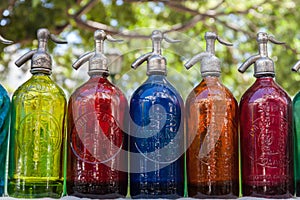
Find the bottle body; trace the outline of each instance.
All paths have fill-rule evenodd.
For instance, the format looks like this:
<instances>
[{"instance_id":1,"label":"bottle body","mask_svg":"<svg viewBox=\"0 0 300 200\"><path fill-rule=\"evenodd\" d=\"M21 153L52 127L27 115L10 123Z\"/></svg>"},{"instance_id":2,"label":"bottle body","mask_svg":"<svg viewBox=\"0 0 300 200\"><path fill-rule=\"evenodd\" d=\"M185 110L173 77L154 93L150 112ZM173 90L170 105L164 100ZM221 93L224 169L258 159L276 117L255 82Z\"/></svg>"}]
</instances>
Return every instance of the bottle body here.
<instances>
[{"instance_id":1,"label":"bottle body","mask_svg":"<svg viewBox=\"0 0 300 200\"><path fill-rule=\"evenodd\" d=\"M299 197L300 195L300 153L300 112L299 114L300 108L300 93L297 93L293 100L293 111L294 129L294 145L295 143L294 147L295 147L294 151L295 170L294 169L295 174L295 178L296 196Z\"/></svg>"},{"instance_id":2,"label":"bottle body","mask_svg":"<svg viewBox=\"0 0 300 200\"><path fill-rule=\"evenodd\" d=\"M122 92L114 86L104 76L92 76L89 81L75 91L70 99L68 111L68 139L68 157L67 190L68 194L80 197L97 198L118 198L126 196L128 179L127 168L127 143L128 138L124 132L126 129L126 114L128 111L128 104L126 98Z\"/></svg>"},{"instance_id":3,"label":"bottle body","mask_svg":"<svg viewBox=\"0 0 300 200\"><path fill-rule=\"evenodd\" d=\"M7 147L8 141L9 118L10 116L10 99L5 89L0 85L0 152L1 150L0 157L0 170L1 168L0 175L0 195L1 197L4 193L5 178L6 170Z\"/></svg>"},{"instance_id":4,"label":"bottle body","mask_svg":"<svg viewBox=\"0 0 300 200\"><path fill-rule=\"evenodd\" d=\"M8 177L9 181L8 186L8 195L20 198L31 198L50 197L57 198L61 197L63 190L63 143L65 136L65 123L66 101L64 93L51 79L48 75L42 74L34 74L27 82L20 86L13 96L12 101L11 127L9 165Z\"/></svg>"},{"instance_id":5,"label":"bottle body","mask_svg":"<svg viewBox=\"0 0 300 200\"><path fill-rule=\"evenodd\" d=\"M259 77L255 82L245 93L241 99L240 108L241 159L242 171L242 192L244 196L251 196L273 198L288 198L293 196L294 192L293 169L293 146L292 123L292 104L290 99L286 92L279 87L274 81L272 77Z\"/></svg>"},{"instance_id":6,"label":"bottle body","mask_svg":"<svg viewBox=\"0 0 300 200\"><path fill-rule=\"evenodd\" d=\"M229 90L221 84L218 77L210 76L206 76L201 82L190 94L186 101L186 113L187 153L187 161L188 193L189 197L200 198L237 198L239 194L238 167L238 107L237 102Z\"/></svg>"},{"instance_id":7,"label":"bottle body","mask_svg":"<svg viewBox=\"0 0 300 200\"><path fill-rule=\"evenodd\" d=\"M130 102L130 115L131 119L130 128L130 193L132 198L177 198L183 196L184 157L183 154L184 150L183 115L183 103L180 96L169 82L166 80L164 75L150 75L146 82L141 85L134 93Z\"/></svg>"}]
</instances>

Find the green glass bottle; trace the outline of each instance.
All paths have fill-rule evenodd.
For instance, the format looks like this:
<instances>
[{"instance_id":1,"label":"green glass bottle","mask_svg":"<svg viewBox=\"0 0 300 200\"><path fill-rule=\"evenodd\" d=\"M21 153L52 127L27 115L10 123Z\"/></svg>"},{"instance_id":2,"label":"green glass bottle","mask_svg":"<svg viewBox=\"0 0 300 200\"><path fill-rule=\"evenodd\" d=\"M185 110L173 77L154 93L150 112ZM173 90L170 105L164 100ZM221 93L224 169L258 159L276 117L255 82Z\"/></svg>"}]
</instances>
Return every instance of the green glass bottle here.
<instances>
[{"instance_id":1,"label":"green glass bottle","mask_svg":"<svg viewBox=\"0 0 300 200\"><path fill-rule=\"evenodd\" d=\"M299 197L300 195L300 154L300 111L300 92L294 97L293 102L293 111L294 123L294 127L295 141L294 139L295 147L294 153L295 171L294 169L295 174L295 178L296 186L295 184L296 190L296 196Z\"/></svg>"},{"instance_id":2,"label":"green glass bottle","mask_svg":"<svg viewBox=\"0 0 300 200\"><path fill-rule=\"evenodd\" d=\"M12 100L11 127L8 180L8 194L13 197L22 198L38 198L45 197L60 198L63 192L63 163L65 131L66 98L62 89L54 83L50 76L52 63L51 58L46 49L48 38L57 43L65 43L54 36L46 29L39 29L37 33L38 43L38 49L30 51L16 61L17 67L23 65L27 60L32 59L31 71L32 77L17 89L13 95Z\"/></svg>"},{"instance_id":3,"label":"green glass bottle","mask_svg":"<svg viewBox=\"0 0 300 200\"><path fill-rule=\"evenodd\" d=\"M293 108L294 134L294 171L296 195L296 197L300 197L300 90L295 96L293 99ZM298 72L300 68L300 61L299 61L293 66L292 71Z\"/></svg>"}]
</instances>

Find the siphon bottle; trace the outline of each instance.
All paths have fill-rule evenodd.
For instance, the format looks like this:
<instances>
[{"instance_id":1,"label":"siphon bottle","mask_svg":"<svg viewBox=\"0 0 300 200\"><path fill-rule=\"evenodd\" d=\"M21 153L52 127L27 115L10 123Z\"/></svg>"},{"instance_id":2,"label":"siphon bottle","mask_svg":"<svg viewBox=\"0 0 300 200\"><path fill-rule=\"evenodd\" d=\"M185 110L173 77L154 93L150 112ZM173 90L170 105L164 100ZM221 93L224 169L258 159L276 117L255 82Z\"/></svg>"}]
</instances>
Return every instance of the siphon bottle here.
<instances>
[{"instance_id":1,"label":"siphon bottle","mask_svg":"<svg viewBox=\"0 0 300 200\"><path fill-rule=\"evenodd\" d=\"M240 121L240 133L242 188L242 195L246 196L270 198L290 198L294 195L293 164L293 141L292 118L292 103L290 98L286 92L275 82L274 62L268 57L267 46L268 41L277 44L283 44L264 32L259 32L257 36L259 54L249 57L239 68L239 72L244 72L250 65L254 64L254 75L256 79L252 86L244 93L241 99L239 115Z\"/></svg>"},{"instance_id":2,"label":"siphon bottle","mask_svg":"<svg viewBox=\"0 0 300 200\"><path fill-rule=\"evenodd\" d=\"M4 87L0 84L0 152L1 150L0 157L0 196L1 196L6 193L5 192L6 172L7 147L9 134L9 133L10 103L10 98L7 92ZM12 44L12 41L11 41L4 39L0 34L0 42L4 44Z\"/></svg>"},{"instance_id":3,"label":"siphon bottle","mask_svg":"<svg viewBox=\"0 0 300 200\"><path fill-rule=\"evenodd\" d=\"M20 67L31 58L31 78L19 87L14 93L12 99L11 123L8 180L8 192L9 196L19 198L40 198L44 197L61 198L63 191L63 163L65 130L66 98L62 89L52 80L50 76L52 69L52 61L50 56L47 51L47 43L49 39L57 43L66 43L50 33L48 29L41 28L37 31L38 49L28 52L16 61L16 65Z\"/></svg>"},{"instance_id":4,"label":"siphon bottle","mask_svg":"<svg viewBox=\"0 0 300 200\"><path fill-rule=\"evenodd\" d=\"M206 46L206 51L196 55L184 65L188 69L200 61L201 63L201 74L203 78L199 85L194 88L189 95L186 101L186 123L187 145L187 170L188 196L195 198L237 198L239 194L239 183L238 144L238 105L236 100L230 91L222 83L220 79L221 71L220 67L222 62L215 56L215 39L225 45L232 45L224 41L214 32L208 32L205 34Z\"/></svg>"},{"instance_id":5,"label":"siphon bottle","mask_svg":"<svg viewBox=\"0 0 300 200\"><path fill-rule=\"evenodd\" d=\"M117 41L107 34L102 30L96 30L94 34L95 44L95 51L87 53L80 57L72 66L76 69L80 68L85 62L89 62L89 69L88 73L90 77L88 81L74 91L70 99L68 107L68 147L67 170L67 191L68 195L88 198L110 198L121 198L126 196L128 179L127 166L128 156L127 152L128 138L125 132L127 129L126 116L128 116L128 103L125 96L120 89L111 83L107 78L109 74L108 65L108 60L104 53L104 39L113 42Z\"/></svg>"},{"instance_id":6,"label":"siphon bottle","mask_svg":"<svg viewBox=\"0 0 300 200\"><path fill-rule=\"evenodd\" d=\"M300 108L300 92L298 92L293 99L293 109L294 135L294 162L295 184L296 196L299 197L300 195L300 112L299 114ZM300 66L300 61L299 61L292 67L292 71L293 71L297 72L299 70Z\"/></svg>"},{"instance_id":7,"label":"siphon bottle","mask_svg":"<svg viewBox=\"0 0 300 200\"><path fill-rule=\"evenodd\" d=\"M130 115L131 119L130 126L130 193L132 198L178 198L183 196L184 182L184 152L183 143L184 145L183 100L179 94L167 79L166 58L161 55L161 43L163 39L169 42L177 42L168 38L160 31L156 30L151 34L152 44L152 52L143 55L136 60L131 66L135 69L147 60L147 71L148 79L140 86L136 90L133 94L130 101Z\"/></svg>"}]
</instances>

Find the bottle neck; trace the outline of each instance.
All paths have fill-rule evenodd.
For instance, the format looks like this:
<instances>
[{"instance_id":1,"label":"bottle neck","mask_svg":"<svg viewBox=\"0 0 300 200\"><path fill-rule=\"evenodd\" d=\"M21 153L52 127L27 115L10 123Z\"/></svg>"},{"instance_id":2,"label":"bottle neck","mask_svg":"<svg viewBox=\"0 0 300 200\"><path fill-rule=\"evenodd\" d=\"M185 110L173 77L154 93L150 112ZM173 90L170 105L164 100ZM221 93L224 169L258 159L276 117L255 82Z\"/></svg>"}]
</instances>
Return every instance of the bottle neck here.
<instances>
[{"instance_id":1,"label":"bottle neck","mask_svg":"<svg viewBox=\"0 0 300 200\"><path fill-rule=\"evenodd\" d=\"M104 73L96 73L91 75L90 74L90 78L88 82L90 82L91 84L91 82L99 84L99 83L102 84L106 83L111 84L113 84L107 79L108 75Z\"/></svg>"},{"instance_id":2,"label":"bottle neck","mask_svg":"<svg viewBox=\"0 0 300 200\"><path fill-rule=\"evenodd\" d=\"M37 76L43 76L50 77L51 74L43 72L35 72L31 74L36 77Z\"/></svg>"},{"instance_id":3,"label":"bottle neck","mask_svg":"<svg viewBox=\"0 0 300 200\"><path fill-rule=\"evenodd\" d=\"M157 81L166 79L166 75L162 74L152 74L148 76L148 80L153 80L153 81L157 80Z\"/></svg>"},{"instance_id":4,"label":"bottle neck","mask_svg":"<svg viewBox=\"0 0 300 200\"><path fill-rule=\"evenodd\" d=\"M215 76L207 76L203 77L203 79L200 84L203 86L205 85L207 87L213 89L213 88L217 88L221 85L222 85L219 77Z\"/></svg>"},{"instance_id":5,"label":"bottle neck","mask_svg":"<svg viewBox=\"0 0 300 200\"><path fill-rule=\"evenodd\" d=\"M205 76L204 75L203 80L208 81L218 81L219 83L220 79L220 76L208 75L210 76Z\"/></svg>"},{"instance_id":6,"label":"bottle neck","mask_svg":"<svg viewBox=\"0 0 300 200\"><path fill-rule=\"evenodd\" d=\"M33 73L31 77L31 79L38 80L36 81L40 80L49 81L53 81L50 75L49 74L45 74L45 73L40 72L38 73Z\"/></svg>"},{"instance_id":7,"label":"bottle neck","mask_svg":"<svg viewBox=\"0 0 300 200\"><path fill-rule=\"evenodd\" d=\"M256 77L256 80L265 81L272 81L270 80L274 81L274 76L270 75L265 75L267 76L262 76Z\"/></svg>"},{"instance_id":8,"label":"bottle neck","mask_svg":"<svg viewBox=\"0 0 300 200\"><path fill-rule=\"evenodd\" d=\"M274 81L274 77L270 76L261 76L263 77L258 77L255 82L255 84L266 85L272 84L276 81Z\"/></svg>"},{"instance_id":9,"label":"bottle neck","mask_svg":"<svg viewBox=\"0 0 300 200\"><path fill-rule=\"evenodd\" d=\"M103 73L99 72L97 73L89 73L89 75L91 79L94 78L103 78L108 79L106 78L110 75L107 73Z\"/></svg>"}]
</instances>

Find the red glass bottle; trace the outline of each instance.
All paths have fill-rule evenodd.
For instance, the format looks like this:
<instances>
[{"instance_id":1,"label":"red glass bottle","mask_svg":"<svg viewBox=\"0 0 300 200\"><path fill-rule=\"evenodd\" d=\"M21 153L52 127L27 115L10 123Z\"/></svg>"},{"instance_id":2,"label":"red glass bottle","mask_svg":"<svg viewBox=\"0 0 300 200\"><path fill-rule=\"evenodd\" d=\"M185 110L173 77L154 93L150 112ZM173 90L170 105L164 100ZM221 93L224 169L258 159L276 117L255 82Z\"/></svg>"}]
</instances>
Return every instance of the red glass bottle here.
<instances>
[{"instance_id":1,"label":"red glass bottle","mask_svg":"<svg viewBox=\"0 0 300 200\"><path fill-rule=\"evenodd\" d=\"M103 43L107 36L103 31L95 31L96 51L85 55L78 60L73 66L76 69L89 59L89 71L90 79L75 91L70 98L68 110L68 138L67 185L67 191L68 195L92 198L116 198L125 197L127 193L127 154L125 153L127 148L127 137L124 132L126 124L126 114L128 111L128 104L125 96L122 91L107 80L108 72L107 65L107 58L103 55L101 50Z\"/></svg>"},{"instance_id":2,"label":"red glass bottle","mask_svg":"<svg viewBox=\"0 0 300 200\"><path fill-rule=\"evenodd\" d=\"M206 32L205 37L207 43L206 47L206 51L196 55L184 65L188 68L192 67L197 61L201 61L201 74L203 78L200 84L193 89L186 100L186 121L187 145L188 149L186 154L187 160L187 170L188 196L195 198L237 198L239 194L239 175L238 152L238 104L231 92L223 85L220 79L221 71L221 62L215 55L214 44L216 40L220 41L219 36L212 32ZM221 40L222 44L231 45L228 43Z\"/></svg>"},{"instance_id":3,"label":"red glass bottle","mask_svg":"<svg viewBox=\"0 0 300 200\"><path fill-rule=\"evenodd\" d=\"M277 44L280 43L265 33L259 33L257 39L259 46L259 55L250 57L239 69L242 73L253 63L255 63L255 72L254 76L257 78L255 82L245 93L242 97L240 104L241 163L242 165L242 192L243 196L251 196L271 198L289 198L293 196L294 192L293 169L293 150L292 115L292 102L288 95L274 80L275 75L274 70L274 64L267 54L267 42L270 41Z\"/></svg>"}]
</instances>

